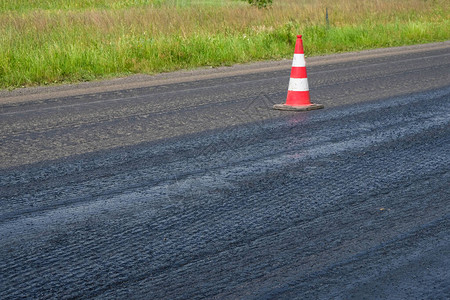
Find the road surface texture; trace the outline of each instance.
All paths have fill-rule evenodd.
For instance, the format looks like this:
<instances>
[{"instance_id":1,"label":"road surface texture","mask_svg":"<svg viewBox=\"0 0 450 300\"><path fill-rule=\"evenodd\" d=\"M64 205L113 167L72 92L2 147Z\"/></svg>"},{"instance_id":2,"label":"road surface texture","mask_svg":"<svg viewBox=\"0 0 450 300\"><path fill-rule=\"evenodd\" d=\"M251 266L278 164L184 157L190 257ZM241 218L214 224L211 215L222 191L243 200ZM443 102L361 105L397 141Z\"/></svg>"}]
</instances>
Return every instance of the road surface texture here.
<instances>
[{"instance_id":1,"label":"road surface texture","mask_svg":"<svg viewBox=\"0 0 450 300\"><path fill-rule=\"evenodd\" d=\"M40 298L167 299L450 299L450 42L371 51L306 59L312 101L324 104L326 109L302 113L274 111L271 106L285 101L290 72L290 61L268 62L225 68L197 70L68 86L26 89L0 92L0 299Z\"/></svg>"}]
</instances>

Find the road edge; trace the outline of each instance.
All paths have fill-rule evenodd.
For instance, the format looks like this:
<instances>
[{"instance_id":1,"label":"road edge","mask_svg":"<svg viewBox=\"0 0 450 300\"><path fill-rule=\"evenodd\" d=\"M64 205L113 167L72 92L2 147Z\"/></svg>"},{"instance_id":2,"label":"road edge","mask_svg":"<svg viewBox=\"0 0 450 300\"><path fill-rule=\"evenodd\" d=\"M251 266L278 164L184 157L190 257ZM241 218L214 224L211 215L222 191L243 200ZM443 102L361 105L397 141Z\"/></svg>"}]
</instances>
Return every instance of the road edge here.
<instances>
[{"instance_id":1,"label":"road edge","mask_svg":"<svg viewBox=\"0 0 450 300\"><path fill-rule=\"evenodd\" d=\"M218 67L216 68L208 67L151 75L140 74L123 77L71 84L67 84L50 86L44 86L21 88L10 91L6 90L0 90L0 105L11 104L16 104L26 102L98 93L140 88L177 83L190 82L194 81L220 78L264 72L282 70L290 70L292 62L289 58L284 60L255 62L244 64L238 64L228 67ZM316 56L307 58L307 66L317 66L335 63L341 63L371 58L387 57L440 49L450 48L450 41L443 42L406 46L386 48L382 48L321 56Z\"/></svg>"}]
</instances>

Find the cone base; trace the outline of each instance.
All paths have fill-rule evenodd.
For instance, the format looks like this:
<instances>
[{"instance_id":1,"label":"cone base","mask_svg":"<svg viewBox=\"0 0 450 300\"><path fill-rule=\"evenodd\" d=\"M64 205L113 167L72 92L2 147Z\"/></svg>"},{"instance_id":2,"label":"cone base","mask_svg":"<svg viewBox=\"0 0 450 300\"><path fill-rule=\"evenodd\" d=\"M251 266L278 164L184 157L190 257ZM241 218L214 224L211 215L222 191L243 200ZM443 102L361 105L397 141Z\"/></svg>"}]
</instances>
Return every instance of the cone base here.
<instances>
[{"instance_id":1,"label":"cone base","mask_svg":"<svg viewBox=\"0 0 450 300\"><path fill-rule=\"evenodd\" d=\"M306 111L320 109L324 108L324 105L320 104L313 104L301 106L292 106L284 104L275 104L273 107L273 109L291 111Z\"/></svg>"}]
</instances>

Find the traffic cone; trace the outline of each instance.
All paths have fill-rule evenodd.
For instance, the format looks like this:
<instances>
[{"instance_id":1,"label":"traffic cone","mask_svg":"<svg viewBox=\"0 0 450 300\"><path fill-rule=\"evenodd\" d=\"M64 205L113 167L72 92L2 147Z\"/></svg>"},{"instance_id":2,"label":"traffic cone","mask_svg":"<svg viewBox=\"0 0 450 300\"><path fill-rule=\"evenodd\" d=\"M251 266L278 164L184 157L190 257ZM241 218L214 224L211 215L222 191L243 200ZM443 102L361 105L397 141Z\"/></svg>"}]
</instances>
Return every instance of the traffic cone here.
<instances>
[{"instance_id":1,"label":"traffic cone","mask_svg":"<svg viewBox=\"0 0 450 300\"><path fill-rule=\"evenodd\" d=\"M310 102L310 98L309 89L306 70L304 52L303 48L302 35L297 35L292 67L291 72L288 90L287 99L285 104L277 104L272 107L275 109L281 110L300 111L304 111L318 109L325 107L321 104L314 104Z\"/></svg>"}]
</instances>

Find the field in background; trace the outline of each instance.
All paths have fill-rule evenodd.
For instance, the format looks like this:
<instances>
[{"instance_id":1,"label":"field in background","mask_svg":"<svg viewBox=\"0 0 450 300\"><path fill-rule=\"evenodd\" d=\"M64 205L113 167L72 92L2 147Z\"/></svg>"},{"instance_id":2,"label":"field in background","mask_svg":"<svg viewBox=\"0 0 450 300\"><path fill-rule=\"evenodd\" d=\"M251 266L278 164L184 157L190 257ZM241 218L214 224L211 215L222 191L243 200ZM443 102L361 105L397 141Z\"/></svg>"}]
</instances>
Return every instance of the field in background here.
<instances>
[{"instance_id":1,"label":"field in background","mask_svg":"<svg viewBox=\"0 0 450 300\"><path fill-rule=\"evenodd\" d=\"M23 86L82 81L134 73L154 73L203 66L216 66L260 60L288 58L292 56L295 36L302 33L306 55L314 55L448 40L450 36L450 5L448 0L276 0L271 9L258 9L238 0L219 1L159 0L80 0L76 1L54 0L1 0L0 5L0 88L11 88ZM327 7L329 15L329 27L324 17Z\"/></svg>"}]
</instances>

